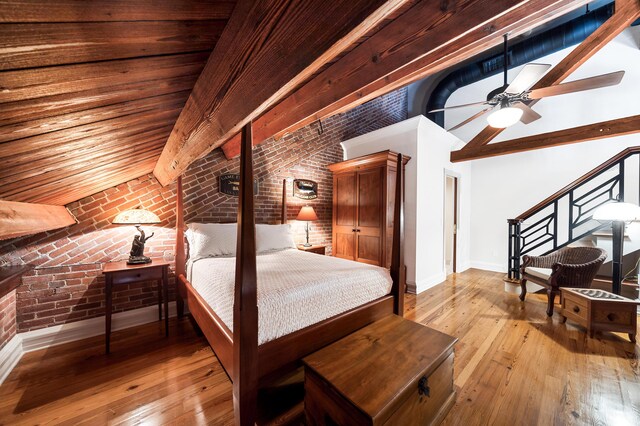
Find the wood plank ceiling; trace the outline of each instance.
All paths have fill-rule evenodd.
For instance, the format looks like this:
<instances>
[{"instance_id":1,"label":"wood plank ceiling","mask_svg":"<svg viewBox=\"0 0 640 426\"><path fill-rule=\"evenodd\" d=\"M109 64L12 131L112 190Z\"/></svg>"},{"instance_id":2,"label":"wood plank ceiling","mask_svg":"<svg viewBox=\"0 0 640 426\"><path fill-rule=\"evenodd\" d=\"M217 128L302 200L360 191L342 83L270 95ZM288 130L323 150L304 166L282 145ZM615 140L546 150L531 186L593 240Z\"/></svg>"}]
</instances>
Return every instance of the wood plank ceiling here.
<instances>
[{"instance_id":1,"label":"wood plank ceiling","mask_svg":"<svg viewBox=\"0 0 640 426\"><path fill-rule=\"evenodd\" d=\"M242 19L231 19L234 12L253 7L251 1L181 0L0 0L0 160L4 166L0 179L0 200L63 205L154 171L164 185L172 180L194 159L229 140L238 126L256 117L257 142L345 110L452 65L500 42L503 31L519 34L582 5L588 0L468 0L453 3L412 0L362 2L362 13L350 19L317 19L338 27L335 32L316 29L325 40L307 40L312 48L306 49L304 36L286 39L300 47L291 52L280 52L287 43L276 43L274 53L265 49L276 35L307 33L290 29L289 25L308 25L308 19L300 19L296 12L309 14L310 8L333 10L329 3L261 0L260 4L284 5L279 15L294 14L272 30L256 28L254 34L265 34L265 40L240 39L229 38L244 24ZM184 150L184 137L171 138L174 126L207 61L217 57L245 63L225 70L238 70L234 76L216 72L200 92L207 94L215 89L220 97L195 100L192 119L184 134L191 135L203 125L216 129L212 138L184 155L179 167L174 167L177 153ZM266 84L255 99L237 83L257 73L248 65L262 63L266 72L257 74ZM226 92L245 93L238 111L228 105L238 105ZM295 64L286 67L268 66L294 60ZM162 162L157 162L163 149L169 154ZM274 72L277 89L268 84ZM232 157L235 148L231 145L226 153ZM229 53L219 52L223 44Z\"/></svg>"},{"instance_id":2,"label":"wood plank ceiling","mask_svg":"<svg viewBox=\"0 0 640 426\"><path fill-rule=\"evenodd\" d=\"M0 197L5 200L63 205L115 185L151 172L179 114L234 8L235 1L197 0L48 0L0 0L0 160L3 166L0 176Z\"/></svg>"}]
</instances>

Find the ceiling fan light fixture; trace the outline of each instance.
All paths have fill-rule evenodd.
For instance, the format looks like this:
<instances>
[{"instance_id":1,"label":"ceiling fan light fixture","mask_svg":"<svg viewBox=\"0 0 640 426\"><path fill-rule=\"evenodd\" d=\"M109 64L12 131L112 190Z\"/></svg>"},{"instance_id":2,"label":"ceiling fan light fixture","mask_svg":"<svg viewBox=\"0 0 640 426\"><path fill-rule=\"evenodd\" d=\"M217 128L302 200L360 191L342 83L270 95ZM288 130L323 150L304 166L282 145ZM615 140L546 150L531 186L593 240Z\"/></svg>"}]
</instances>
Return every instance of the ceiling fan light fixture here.
<instances>
[{"instance_id":1,"label":"ceiling fan light fixture","mask_svg":"<svg viewBox=\"0 0 640 426\"><path fill-rule=\"evenodd\" d=\"M519 122L524 112L521 109L513 107L503 107L493 112L487 117L487 121L490 126L496 128L504 128L509 127Z\"/></svg>"}]
</instances>

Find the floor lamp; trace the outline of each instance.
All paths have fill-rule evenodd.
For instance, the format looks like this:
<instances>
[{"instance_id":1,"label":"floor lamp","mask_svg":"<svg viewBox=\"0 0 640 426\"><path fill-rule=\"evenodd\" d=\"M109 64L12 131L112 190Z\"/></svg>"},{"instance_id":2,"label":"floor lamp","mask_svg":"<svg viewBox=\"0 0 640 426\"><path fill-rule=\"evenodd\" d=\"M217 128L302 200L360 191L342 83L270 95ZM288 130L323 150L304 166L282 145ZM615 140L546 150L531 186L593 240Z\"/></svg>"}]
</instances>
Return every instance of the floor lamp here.
<instances>
[{"instance_id":1,"label":"floor lamp","mask_svg":"<svg viewBox=\"0 0 640 426\"><path fill-rule=\"evenodd\" d=\"M593 215L593 219L603 222L612 221L612 241L613 245L612 250L612 289L615 294L620 294L622 281L622 263L625 223L627 223L640 220L640 206L631 203L615 202L602 205L595 210Z\"/></svg>"}]
</instances>

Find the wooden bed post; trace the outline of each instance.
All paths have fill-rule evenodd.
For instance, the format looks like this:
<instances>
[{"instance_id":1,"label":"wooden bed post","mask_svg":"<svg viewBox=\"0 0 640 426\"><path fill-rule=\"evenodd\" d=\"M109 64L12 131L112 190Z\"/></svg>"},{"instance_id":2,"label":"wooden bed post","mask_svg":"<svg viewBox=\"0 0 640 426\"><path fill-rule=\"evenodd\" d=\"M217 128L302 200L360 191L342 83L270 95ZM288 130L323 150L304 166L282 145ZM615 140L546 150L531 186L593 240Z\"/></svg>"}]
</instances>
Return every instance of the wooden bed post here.
<instances>
[{"instance_id":1,"label":"wooden bed post","mask_svg":"<svg viewBox=\"0 0 640 426\"><path fill-rule=\"evenodd\" d=\"M282 202L281 223L286 225L287 221L287 197L286 193L287 187L287 178L283 179L282 198Z\"/></svg>"},{"instance_id":2,"label":"wooden bed post","mask_svg":"<svg viewBox=\"0 0 640 426\"><path fill-rule=\"evenodd\" d=\"M179 278L181 275L185 275L186 267L184 237L184 210L183 201L182 176L178 176L177 180L176 199L176 233L175 256L175 269L176 301L178 319L184 317L184 300L179 289Z\"/></svg>"},{"instance_id":3,"label":"wooden bed post","mask_svg":"<svg viewBox=\"0 0 640 426\"><path fill-rule=\"evenodd\" d=\"M235 295L233 319L233 393L235 424L240 425L255 425L257 405L258 369L257 359L258 351L258 320L255 228L252 157L252 124L248 123L242 130L240 165L240 182L237 227L236 271L235 276Z\"/></svg>"},{"instance_id":4,"label":"wooden bed post","mask_svg":"<svg viewBox=\"0 0 640 426\"><path fill-rule=\"evenodd\" d=\"M404 163L402 154L398 154L395 196L393 231L393 241L390 274L393 282L392 289L392 293L394 297L394 312L396 315L403 316L404 312L405 273L403 254L404 226L404 213L403 209L404 189Z\"/></svg>"}]
</instances>

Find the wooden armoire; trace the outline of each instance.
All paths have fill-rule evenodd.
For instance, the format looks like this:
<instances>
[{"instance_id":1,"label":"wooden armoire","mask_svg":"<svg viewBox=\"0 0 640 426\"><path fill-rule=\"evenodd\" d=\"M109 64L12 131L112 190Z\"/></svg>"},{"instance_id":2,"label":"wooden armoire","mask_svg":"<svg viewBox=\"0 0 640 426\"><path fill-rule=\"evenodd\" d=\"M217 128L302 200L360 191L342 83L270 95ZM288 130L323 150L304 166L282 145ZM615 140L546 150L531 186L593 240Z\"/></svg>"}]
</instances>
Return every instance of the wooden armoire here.
<instances>
[{"instance_id":1,"label":"wooden armoire","mask_svg":"<svg viewBox=\"0 0 640 426\"><path fill-rule=\"evenodd\" d=\"M329 165L329 169L333 172L333 211L332 250L334 256L389 268L391 261L397 156L396 152L388 150ZM411 158L404 157L404 165Z\"/></svg>"}]
</instances>

